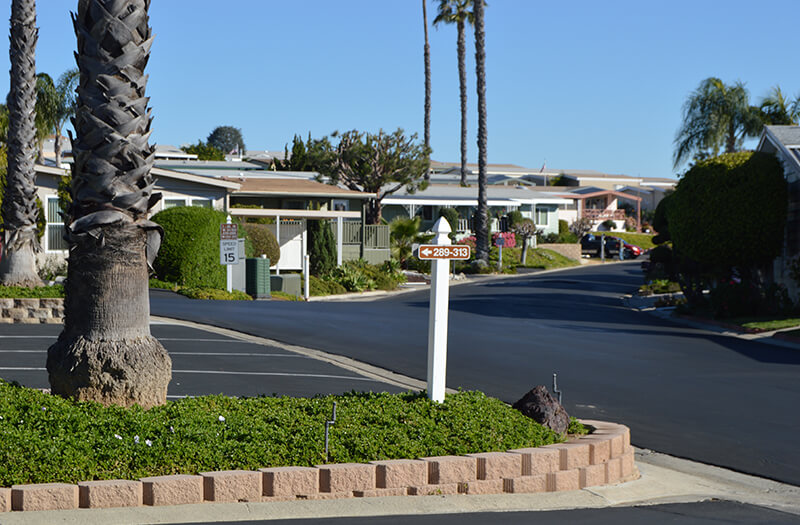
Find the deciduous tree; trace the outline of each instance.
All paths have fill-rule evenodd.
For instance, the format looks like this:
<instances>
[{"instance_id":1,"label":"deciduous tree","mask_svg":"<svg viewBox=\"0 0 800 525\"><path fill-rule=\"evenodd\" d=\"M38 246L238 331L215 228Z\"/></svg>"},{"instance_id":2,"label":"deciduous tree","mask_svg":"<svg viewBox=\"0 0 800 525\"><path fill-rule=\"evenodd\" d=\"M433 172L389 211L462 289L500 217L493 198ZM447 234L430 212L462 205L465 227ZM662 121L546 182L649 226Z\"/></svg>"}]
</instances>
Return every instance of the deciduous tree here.
<instances>
[{"instance_id":1,"label":"deciduous tree","mask_svg":"<svg viewBox=\"0 0 800 525\"><path fill-rule=\"evenodd\" d=\"M381 220L381 203L383 199L404 187L414 191L426 185L424 177L429 165L429 150L422 144L417 143L416 133L407 138L401 128L392 133L387 133L381 130L376 134L361 132L354 130L340 134L336 131L329 137L312 141L309 149L309 160L319 173L319 180L325 179L332 184L342 184L351 190L375 193L377 197L366 204L366 222L370 224L379 224ZM338 141L334 146L332 140Z\"/></svg>"}]
</instances>

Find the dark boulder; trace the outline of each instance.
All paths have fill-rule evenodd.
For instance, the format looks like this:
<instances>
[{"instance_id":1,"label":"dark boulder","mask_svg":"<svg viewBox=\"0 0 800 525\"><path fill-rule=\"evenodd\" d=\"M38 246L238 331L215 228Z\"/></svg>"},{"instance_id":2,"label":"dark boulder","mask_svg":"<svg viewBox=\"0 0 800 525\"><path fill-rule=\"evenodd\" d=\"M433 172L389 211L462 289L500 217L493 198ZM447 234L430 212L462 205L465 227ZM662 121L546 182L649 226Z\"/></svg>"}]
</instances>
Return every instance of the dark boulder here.
<instances>
[{"instance_id":1,"label":"dark boulder","mask_svg":"<svg viewBox=\"0 0 800 525\"><path fill-rule=\"evenodd\" d=\"M513 408L519 410L521 413L558 433L566 433L570 420L566 411L563 407L549 392L546 387L539 385L534 388L513 404Z\"/></svg>"}]
</instances>

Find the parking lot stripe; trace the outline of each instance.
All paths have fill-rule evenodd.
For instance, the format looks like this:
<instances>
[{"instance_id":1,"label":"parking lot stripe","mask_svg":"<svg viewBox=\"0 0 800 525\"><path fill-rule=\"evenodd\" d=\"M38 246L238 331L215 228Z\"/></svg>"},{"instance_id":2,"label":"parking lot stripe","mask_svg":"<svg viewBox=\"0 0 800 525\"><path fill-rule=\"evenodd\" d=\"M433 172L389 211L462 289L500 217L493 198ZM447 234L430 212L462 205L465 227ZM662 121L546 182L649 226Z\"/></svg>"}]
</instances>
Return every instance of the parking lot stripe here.
<instances>
[{"instance_id":1,"label":"parking lot stripe","mask_svg":"<svg viewBox=\"0 0 800 525\"><path fill-rule=\"evenodd\" d=\"M42 367L0 367L0 371L46 371L46 368Z\"/></svg>"},{"instance_id":2,"label":"parking lot stripe","mask_svg":"<svg viewBox=\"0 0 800 525\"><path fill-rule=\"evenodd\" d=\"M201 356L225 356L248 357L276 357L299 358L311 359L310 357L299 355L280 353L282 354L268 353L263 354L257 353L237 353L215 352L173 352L168 350L169 355L178 355Z\"/></svg>"},{"instance_id":3,"label":"parking lot stripe","mask_svg":"<svg viewBox=\"0 0 800 525\"><path fill-rule=\"evenodd\" d=\"M352 376L321 374L293 373L261 372L246 372L224 371L185 370L172 370L173 373L200 374L229 375L267 376L302 377L316 378L339 379L362 381L369 381L373 383L374 379L364 377ZM45 370L43 369L29 369L32 370Z\"/></svg>"}]
</instances>

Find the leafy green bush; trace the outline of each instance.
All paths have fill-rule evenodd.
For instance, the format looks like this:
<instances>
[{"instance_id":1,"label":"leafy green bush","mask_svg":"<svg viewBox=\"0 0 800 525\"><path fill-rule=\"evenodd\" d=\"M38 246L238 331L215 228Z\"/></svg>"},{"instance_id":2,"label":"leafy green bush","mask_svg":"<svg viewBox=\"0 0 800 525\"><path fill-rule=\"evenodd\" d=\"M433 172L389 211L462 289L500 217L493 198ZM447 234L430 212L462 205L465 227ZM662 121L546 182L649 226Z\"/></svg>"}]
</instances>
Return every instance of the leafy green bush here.
<instances>
[{"instance_id":1,"label":"leafy green bush","mask_svg":"<svg viewBox=\"0 0 800 525\"><path fill-rule=\"evenodd\" d=\"M559 236L564 237L571 233L569 228L569 224L566 220L560 219L559 222ZM577 238L573 233L572 235Z\"/></svg>"},{"instance_id":2,"label":"leafy green bush","mask_svg":"<svg viewBox=\"0 0 800 525\"><path fill-rule=\"evenodd\" d=\"M609 219L607 219L600 224L605 228L610 231L614 230L616 228L616 224L613 220Z\"/></svg>"},{"instance_id":3,"label":"leafy green bush","mask_svg":"<svg viewBox=\"0 0 800 525\"><path fill-rule=\"evenodd\" d=\"M742 282L740 283L721 283L710 291L710 302L713 313L716 318L744 317L770 315L787 315L793 311L794 306L785 288L775 284L761 287L752 283Z\"/></svg>"},{"instance_id":4,"label":"leafy green bush","mask_svg":"<svg viewBox=\"0 0 800 525\"><path fill-rule=\"evenodd\" d=\"M525 219L522 213L518 210L512 210L507 213L508 228L510 232L513 230L514 226L520 223Z\"/></svg>"},{"instance_id":5,"label":"leafy green bush","mask_svg":"<svg viewBox=\"0 0 800 525\"><path fill-rule=\"evenodd\" d=\"M226 222L226 216L224 212L198 207L174 207L158 213L151 219L163 227L165 231L164 239L154 264L154 268L159 279L176 283L182 286L191 287L224 288L226 284L226 269L219 261L219 237L220 225ZM244 230L240 228L240 237L244 236Z\"/></svg>"},{"instance_id":6,"label":"leafy green bush","mask_svg":"<svg viewBox=\"0 0 800 525\"><path fill-rule=\"evenodd\" d=\"M185 288L179 288L178 293L192 299L215 300L254 300L251 296L238 290L232 290L232 292L215 288L208 288L189 287Z\"/></svg>"},{"instance_id":7,"label":"leafy green bush","mask_svg":"<svg viewBox=\"0 0 800 525\"><path fill-rule=\"evenodd\" d=\"M0 437L0 485L58 482L73 483L86 480L135 479L147 476L284 466L312 466L324 462L324 426L331 413L333 401L337 402L337 424L331 428L330 447L331 461L338 463L462 454L540 446L561 441L561 437L498 400L475 391L447 395L443 403L432 402L422 393L387 394L359 393L309 398L276 397L238 398L215 396L181 399L145 411L140 408L104 407L96 403L71 401L0 381Z\"/></svg>"},{"instance_id":8,"label":"leafy green bush","mask_svg":"<svg viewBox=\"0 0 800 525\"><path fill-rule=\"evenodd\" d=\"M638 288L641 295L647 295L671 293L681 292L680 284L676 282L665 279L655 279Z\"/></svg>"},{"instance_id":9,"label":"leafy green bush","mask_svg":"<svg viewBox=\"0 0 800 525\"><path fill-rule=\"evenodd\" d=\"M59 284L51 286L45 286L33 288L29 288L12 286L0 286L0 298L64 298L64 286Z\"/></svg>"},{"instance_id":10,"label":"leafy green bush","mask_svg":"<svg viewBox=\"0 0 800 525\"><path fill-rule=\"evenodd\" d=\"M280 258L280 247L277 240L272 232L267 225L254 223L245 223L241 225L245 231L247 237L253 245L253 255L257 257L263 254L265 254L269 260L271 265L276 265Z\"/></svg>"}]
</instances>

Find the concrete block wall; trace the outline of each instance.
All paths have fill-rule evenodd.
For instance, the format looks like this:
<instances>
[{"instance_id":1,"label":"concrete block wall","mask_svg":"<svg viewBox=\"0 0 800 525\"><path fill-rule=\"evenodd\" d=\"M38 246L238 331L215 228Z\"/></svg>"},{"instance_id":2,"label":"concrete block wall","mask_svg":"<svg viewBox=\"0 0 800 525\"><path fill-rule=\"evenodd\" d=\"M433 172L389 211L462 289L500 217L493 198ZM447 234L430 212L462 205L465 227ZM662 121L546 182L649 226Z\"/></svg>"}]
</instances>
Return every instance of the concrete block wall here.
<instances>
[{"instance_id":1,"label":"concrete block wall","mask_svg":"<svg viewBox=\"0 0 800 525\"><path fill-rule=\"evenodd\" d=\"M17 298L13 299L9 298L0 298L0 324L59 324L63 323L64 313L64 298Z\"/></svg>"},{"instance_id":2,"label":"concrete block wall","mask_svg":"<svg viewBox=\"0 0 800 525\"><path fill-rule=\"evenodd\" d=\"M193 504L205 502L257 502L398 496L553 492L578 490L588 487L620 483L638 478L628 427L600 421L582 421L596 429L592 435L572 438L568 442L541 447L455 456L430 457L415 459L376 461L364 464L329 464L312 467L282 467L245 471L204 472L197 475L156 476L135 480L86 481L74 485L61 483L21 485L0 489L0 512Z\"/></svg>"}]
</instances>

